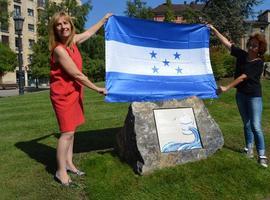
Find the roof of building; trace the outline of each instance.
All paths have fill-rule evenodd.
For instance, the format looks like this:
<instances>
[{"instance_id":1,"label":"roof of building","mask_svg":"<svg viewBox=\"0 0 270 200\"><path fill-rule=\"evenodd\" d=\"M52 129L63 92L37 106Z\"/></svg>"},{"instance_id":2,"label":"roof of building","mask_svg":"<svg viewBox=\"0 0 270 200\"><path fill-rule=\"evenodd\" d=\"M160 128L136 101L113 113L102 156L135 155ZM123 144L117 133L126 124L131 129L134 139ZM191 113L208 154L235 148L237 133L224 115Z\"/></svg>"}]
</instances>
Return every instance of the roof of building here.
<instances>
[{"instance_id":1,"label":"roof of building","mask_svg":"<svg viewBox=\"0 0 270 200\"><path fill-rule=\"evenodd\" d=\"M270 12L269 8L267 11L266 9L263 13L259 14L259 16L258 17L265 14L266 12Z\"/></svg>"},{"instance_id":2,"label":"roof of building","mask_svg":"<svg viewBox=\"0 0 270 200\"><path fill-rule=\"evenodd\" d=\"M180 14L185 10L188 8L191 8L197 10L202 10L204 8L205 4L189 3L191 4L172 4L172 8L175 13L176 14ZM164 15L166 11L166 3L162 4L153 9L152 12L156 15Z\"/></svg>"},{"instance_id":3,"label":"roof of building","mask_svg":"<svg viewBox=\"0 0 270 200\"><path fill-rule=\"evenodd\" d=\"M244 22L248 24L257 25L267 25L270 23L268 22L263 21L251 20L245 20Z\"/></svg>"}]
</instances>

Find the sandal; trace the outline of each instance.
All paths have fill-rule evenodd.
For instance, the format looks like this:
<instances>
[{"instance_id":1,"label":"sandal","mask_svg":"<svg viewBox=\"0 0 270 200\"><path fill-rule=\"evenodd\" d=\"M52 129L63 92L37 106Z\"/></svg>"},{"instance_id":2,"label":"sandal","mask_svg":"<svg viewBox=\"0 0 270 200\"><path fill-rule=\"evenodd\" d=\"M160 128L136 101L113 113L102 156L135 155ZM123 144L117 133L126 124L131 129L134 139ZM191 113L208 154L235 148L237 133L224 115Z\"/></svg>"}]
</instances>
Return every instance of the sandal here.
<instances>
[{"instance_id":1,"label":"sandal","mask_svg":"<svg viewBox=\"0 0 270 200\"><path fill-rule=\"evenodd\" d=\"M73 173L71 174L76 174L78 176L84 176L86 173L82 171L78 170L76 171L70 170L72 169L67 168L67 171Z\"/></svg>"},{"instance_id":2,"label":"sandal","mask_svg":"<svg viewBox=\"0 0 270 200\"><path fill-rule=\"evenodd\" d=\"M68 187L72 184L72 181L69 179L67 183L62 182L59 177L57 173L56 173L54 177L55 181L59 183L63 186Z\"/></svg>"}]
</instances>

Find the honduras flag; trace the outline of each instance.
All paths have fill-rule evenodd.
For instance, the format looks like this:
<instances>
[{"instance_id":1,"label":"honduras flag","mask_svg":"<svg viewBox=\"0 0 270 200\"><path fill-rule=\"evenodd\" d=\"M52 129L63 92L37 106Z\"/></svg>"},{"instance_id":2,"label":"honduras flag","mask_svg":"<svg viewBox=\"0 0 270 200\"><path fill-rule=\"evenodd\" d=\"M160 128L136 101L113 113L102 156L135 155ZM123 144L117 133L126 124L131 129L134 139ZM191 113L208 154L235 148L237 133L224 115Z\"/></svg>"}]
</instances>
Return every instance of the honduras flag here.
<instances>
[{"instance_id":1,"label":"honduras flag","mask_svg":"<svg viewBox=\"0 0 270 200\"><path fill-rule=\"evenodd\" d=\"M105 101L109 102L158 101L173 99L181 99L193 96L201 98L216 98L216 84L211 67L209 55L209 27L199 24L185 24L167 23L117 16L111 16L105 26L106 69L106 88L108 92Z\"/></svg>"}]
</instances>

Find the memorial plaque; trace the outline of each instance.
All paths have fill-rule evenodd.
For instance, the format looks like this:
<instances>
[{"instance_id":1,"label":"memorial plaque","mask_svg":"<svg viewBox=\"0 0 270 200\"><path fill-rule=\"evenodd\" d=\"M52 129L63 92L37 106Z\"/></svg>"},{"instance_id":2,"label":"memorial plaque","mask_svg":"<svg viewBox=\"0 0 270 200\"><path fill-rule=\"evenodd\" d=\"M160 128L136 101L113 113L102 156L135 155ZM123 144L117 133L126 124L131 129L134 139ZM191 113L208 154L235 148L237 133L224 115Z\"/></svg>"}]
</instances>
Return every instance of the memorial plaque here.
<instances>
[{"instance_id":1,"label":"memorial plaque","mask_svg":"<svg viewBox=\"0 0 270 200\"><path fill-rule=\"evenodd\" d=\"M173 109L155 109L154 114L156 125L159 142L160 148L161 153L167 153L176 151L187 150L202 148L202 146L199 131L196 122L193 110L192 108L177 108Z\"/></svg>"}]
</instances>

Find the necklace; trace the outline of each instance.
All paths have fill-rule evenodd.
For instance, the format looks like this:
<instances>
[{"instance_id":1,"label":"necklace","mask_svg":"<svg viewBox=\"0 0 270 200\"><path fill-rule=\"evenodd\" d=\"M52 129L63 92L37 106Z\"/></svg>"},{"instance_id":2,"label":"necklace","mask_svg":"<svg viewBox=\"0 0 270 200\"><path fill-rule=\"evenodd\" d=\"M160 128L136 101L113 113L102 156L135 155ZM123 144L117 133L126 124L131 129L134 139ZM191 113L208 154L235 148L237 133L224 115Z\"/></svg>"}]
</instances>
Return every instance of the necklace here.
<instances>
[{"instance_id":1,"label":"necklace","mask_svg":"<svg viewBox=\"0 0 270 200\"><path fill-rule=\"evenodd\" d=\"M252 62L257 60L261 60L261 58L257 58L251 59L251 60L247 58L247 62Z\"/></svg>"}]
</instances>

